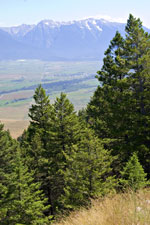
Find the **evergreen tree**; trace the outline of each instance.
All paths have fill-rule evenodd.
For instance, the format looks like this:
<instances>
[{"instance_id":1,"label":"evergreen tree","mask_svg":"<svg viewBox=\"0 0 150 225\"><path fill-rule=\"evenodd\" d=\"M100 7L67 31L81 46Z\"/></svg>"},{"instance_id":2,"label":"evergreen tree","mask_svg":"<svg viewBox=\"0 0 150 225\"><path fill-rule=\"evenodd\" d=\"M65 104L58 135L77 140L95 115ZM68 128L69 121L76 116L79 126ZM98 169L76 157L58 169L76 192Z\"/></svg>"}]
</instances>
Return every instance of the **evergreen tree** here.
<instances>
[{"instance_id":1,"label":"evergreen tree","mask_svg":"<svg viewBox=\"0 0 150 225\"><path fill-rule=\"evenodd\" d=\"M146 174L140 163L136 154L135 152L130 158L128 162L126 164L121 173L121 177L120 182L123 188L130 188L135 191L146 186L148 183L146 179Z\"/></svg>"},{"instance_id":2,"label":"evergreen tree","mask_svg":"<svg viewBox=\"0 0 150 225\"><path fill-rule=\"evenodd\" d=\"M112 175L112 170L111 166L113 158L108 151L104 149L102 142L96 137L93 131L88 128L86 128L83 133L80 141L76 145L72 146L71 157L67 157L68 164L68 168L64 171L65 183L65 195L62 196L62 200L64 203L65 207L70 209L75 208L88 203L91 198L95 198L100 196L104 196L113 190L118 183Z\"/></svg>"},{"instance_id":3,"label":"evergreen tree","mask_svg":"<svg viewBox=\"0 0 150 225\"><path fill-rule=\"evenodd\" d=\"M129 70L129 78L130 90L132 90L130 100L132 106L129 111L131 120L127 135L128 145L131 150L135 149L138 153L139 158L145 170L148 174L148 178L150 175L150 169L149 165L150 161L150 142L149 138L150 134L150 100L149 102L150 96L150 35L142 29L142 24L140 20L135 18L131 15L130 15L127 23L126 30L125 54L126 59Z\"/></svg>"},{"instance_id":4,"label":"evergreen tree","mask_svg":"<svg viewBox=\"0 0 150 225\"><path fill-rule=\"evenodd\" d=\"M100 82L100 84L95 92L93 97L88 107L88 112L92 119L91 123L94 128L100 137L103 138L121 135L122 129L120 129L122 120L122 113L124 110L123 100L127 98L125 95L127 86L125 77L128 70L125 67L125 59L121 56L123 55L124 41L119 32L115 32L117 33L111 42L109 47L106 51L102 69L99 71L97 77ZM113 129L113 135L111 134Z\"/></svg>"},{"instance_id":5,"label":"evergreen tree","mask_svg":"<svg viewBox=\"0 0 150 225\"><path fill-rule=\"evenodd\" d=\"M28 129L24 134L20 140L23 151L30 169L35 171L35 181L40 181L45 195L48 199L48 204L51 205L50 209L46 212L47 216L49 214L54 215L59 208L64 209L60 199L64 192L64 177L63 173L66 169L68 167L66 157L69 157L71 153L71 145L76 144L80 137L80 124L77 116L72 105L67 98L65 94L61 93L60 98L57 98L54 105L50 105L49 101L42 87L40 86L36 89L34 97L35 101L35 105L32 105L29 116L32 120L30 125ZM42 117L42 123L40 118Z\"/></svg>"},{"instance_id":6,"label":"evergreen tree","mask_svg":"<svg viewBox=\"0 0 150 225\"><path fill-rule=\"evenodd\" d=\"M10 196L8 187L10 180L7 178L11 176L13 165L14 160L16 153L16 144L11 138L8 132L7 132L3 130L3 126L4 125L0 124L0 221L3 221L3 218L6 218L8 209L7 204L9 196L9 194Z\"/></svg>"},{"instance_id":7,"label":"evergreen tree","mask_svg":"<svg viewBox=\"0 0 150 225\"><path fill-rule=\"evenodd\" d=\"M56 98L56 100L54 104L55 118L55 147L58 148L58 153L62 154L62 151L67 152L67 150L69 154L69 151L66 147L76 143L78 141L79 137L80 126L78 120L78 118L75 111L74 112L74 107L72 103L67 99L66 94L62 93L61 92L60 98Z\"/></svg>"},{"instance_id":8,"label":"evergreen tree","mask_svg":"<svg viewBox=\"0 0 150 225\"><path fill-rule=\"evenodd\" d=\"M3 216L1 218L1 224L24 224L28 225L33 224L48 224L48 218L45 217L44 212L44 211L48 208L43 205L46 201L46 200L42 194L42 192L40 189L40 183L35 183L33 177L33 173L29 173L27 168L24 164L20 156L20 155L19 148L12 166L12 171L10 174L6 174L5 178L7 181L7 192L6 190L5 195L1 200L1 211L3 212Z\"/></svg>"},{"instance_id":9,"label":"evergreen tree","mask_svg":"<svg viewBox=\"0 0 150 225\"><path fill-rule=\"evenodd\" d=\"M0 125L0 224L42 224L46 224L47 220L43 214L43 211L46 209L43 204L45 201L42 196L39 190L39 184L33 182L32 174L29 173L26 166L23 164L17 142L10 137L9 133L3 130L3 125Z\"/></svg>"},{"instance_id":10,"label":"evergreen tree","mask_svg":"<svg viewBox=\"0 0 150 225\"><path fill-rule=\"evenodd\" d=\"M38 130L40 133L44 147L45 149L47 145L47 138L49 138L49 127L51 126L51 122L52 112L53 111L52 107L50 103L49 96L47 96L45 91L40 84L36 89L33 97L35 102L35 104L32 104L31 108L29 110L29 116L31 119L29 130L29 133L32 137L34 134L34 132Z\"/></svg>"},{"instance_id":11,"label":"evergreen tree","mask_svg":"<svg viewBox=\"0 0 150 225\"><path fill-rule=\"evenodd\" d=\"M52 106L50 103L49 96L47 96L45 91L40 84L35 91L35 93L33 97L34 98L35 104L33 104L29 110L29 116L31 120L30 124L26 132L25 132L20 140L22 149L23 149L24 155L26 157L28 166L29 166L30 170L34 170L35 176L35 182L40 181L41 183L42 189L44 193L48 200L47 204L51 206L47 211L46 213L47 215L51 214L52 215L54 214L53 209L52 201L51 186L51 178L50 174L51 168L51 158L53 154L52 153L51 143L53 126L53 115L54 115Z\"/></svg>"},{"instance_id":12,"label":"evergreen tree","mask_svg":"<svg viewBox=\"0 0 150 225\"><path fill-rule=\"evenodd\" d=\"M149 67L150 59L149 61L150 47L150 36L143 30L141 21L130 15L126 27L126 36L124 40L118 32L117 32L105 54L104 63L102 69L98 73L98 79L100 83L91 100L88 106L88 113L90 117L90 123L100 138L107 138L112 140L111 145L113 149L113 154L118 155L122 162L126 162L132 153L136 150L143 166L148 175L150 174L149 164L150 144L149 140L150 132L149 116L150 104L150 71Z\"/></svg>"},{"instance_id":13,"label":"evergreen tree","mask_svg":"<svg viewBox=\"0 0 150 225\"><path fill-rule=\"evenodd\" d=\"M54 202L55 208L62 209L65 207L62 203L61 198L64 194L65 181L64 178L64 173L67 169L69 165L68 166L68 161L67 159L71 157L71 151L72 145L77 143L80 138L80 124L77 116L74 110L74 108L73 104L69 101L64 93L61 93L60 98L56 98L56 100L54 104L55 120L54 125L55 123L55 130L52 143L53 143L53 147L54 151L53 152L52 163L51 167L52 169L53 185L52 183L53 190Z\"/></svg>"}]
</instances>

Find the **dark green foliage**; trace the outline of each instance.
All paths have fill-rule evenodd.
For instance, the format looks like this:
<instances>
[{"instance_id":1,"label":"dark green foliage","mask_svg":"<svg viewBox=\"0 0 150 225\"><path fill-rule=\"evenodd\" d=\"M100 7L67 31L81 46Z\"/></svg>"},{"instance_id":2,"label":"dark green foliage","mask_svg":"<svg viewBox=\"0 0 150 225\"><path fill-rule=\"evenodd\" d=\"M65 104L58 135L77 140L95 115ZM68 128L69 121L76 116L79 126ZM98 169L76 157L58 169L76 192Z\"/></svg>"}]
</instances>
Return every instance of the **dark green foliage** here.
<instances>
[{"instance_id":1,"label":"dark green foliage","mask_svg":"<svg viewBox=\"0 0 150 225\"><path fill-rule=\"evenodd\" d=\"M28 168L24 164L23 160L21 157L20 149L18 148L18 144L10 138L8 133L2 130L3 128L2 125L0 133L1 135L0 140L1 144L0 159L1 162L0 167L0 224L24 224L28 225L33 224L47 224L48 218L45 217L44 212L47 208L43 205L46 201L40 190L40 183L33 183L33 173L29 173Z\"/></svg>"},{"instance_id":2,"label":"dark green foliage","mask_svg":"<svg viewBox=\"0 0 150 225\"><path fill-rule=\"evenodd\" d=\"M97 133L99 137L104 138L112 139L111 146L113 149L113 154L118 155L121 161L119 163L123 163L127 161L134 151L136 151L141 162L145 170L150 177L149 161L150 153L150 108L150 53L150 36L143 30L141 21L130 15L126 27L126 37L124 38L117 32L105 54L104 63L102 69L98 73L97 79L101 82L94 94L88 106L88 114L90 117L91 125ZM120 169L118 165L118 172Z\"/></svg>"},{"instance_id":3,"label":"dark green foliage","mask_svg":"<svg viewBox=\"0 0 150 225\"><path fill-rule=\"evenodd\" d=\"M50 103L49 96L47 96L45 91L40 84L37 89L36 88L35 93L33 97L35 102L35 104L32 104L31 108L29 110L29 116L31 120L31 124L29 128L29 137L34 135L34 132L38 131L40 134L42 140L43 146L45 149L47 146L47 140L49 137L49 127L51 126L52 110L53 110L51 105ZM32 137L31 138L32 140Z\"/></svg>"},{"instance_id":4,"label":"dark green foliage","mask_svg":"<svg viewBox=\"0 0 150 225\"><path fill-rule=\"evenodd\" d=\"M52 167L53 187L53 191L55 198L54 203L57 208L61 210L66 206L61 201L63 194L64 196L65 180L64 175L67 169L70 165L68 163L68 158L72 157L72 151L71 153L72 146L78 142L80 138L80 124L77 116L74 110L74 106L69 101L64 93L61 93L60 98L56 98L54 105L55 118L54 122L55 126L55 130L53 139L52 144L53 142L53 150Z\"/></svg>"},{"instance_id":5,"label":"dark green foliage","mask_svg":"<svg viewBox=\"0 0 150 225\"><path fill-rule=\"evenodd\" d=\"M30 170L33 170L35 175L34 176L34 181L40 181L41 183L41 187L45 196L48 200L47 204L51 206L50 207L48 211L47 209L47 215L53 215L51 188L51 161L53 153L52 154L53 151L51 147L52 131L54 128L52 121L54 115L52 106L50 103L49 97L47 96L45 91L40 84L37 89L36 88L35 93L33 97L35 101L35 105L34 103L29 110L29 116L31 119L30 125L29 126L27 132L25 132L21 139L21 145L24 153L23 153L27 160L27 165L29 166Z\"/></svg>"},{"instance_id":6,"label":"dark green foliage","mask_svg":"<svg viewBox=\"0 0 150 225\"><path fill-rule=\"evenodd\" d=\"M121 58L123 53L123 49L124 43L123 39L119 33L117 32L115 36L111 42L109 47L105 53L104 64L101 70L102 71L98 71L98 75L97 77L100 82L100 87L99 85L88 107L88 111L90 115L94 120L92 120L92 124L100 137L108 137L112 136L112 129L114 133L113 136L121 135L122 130L120 129L120 125L122 114L124 107L122 100L126 98L125 94L126 86L126 80L125 76L128 70L124 67L125 63L125 60Z\"/></svg>"},{"instance_id":7,"label":"dark green foliage","mask_svg":"<svg viewBox=\"0 0 150 225\"><path fill-rule=\"evenodd\" d=\"M111 176L111 164L113 160L110 154L103 147L101 142L94 134L94 132L86 127L87 115L85 110L77 116L74 110L74 106L69 101L64 93L61 93L60 98L56 98L55 104L50 105L50 103L46 104L46 108L49 105L48 109L51 108L47 117L43 121L44 126L40 124L40 118L32 121L27 131L21 141L24 153L30 168L35 172L35 181L41 181L42 189L45 195L48 199L48 202L51 206L49 210L46 214L54 214L67 208L75 208L88 203L88 199L98 197L96 196L104 195L112 190L116 184L113 176ZM36 105L32 105L30 112L32 112L31 117L33 119L38 111L37 100ZM37 99L40 92L36 91L34 98ZM44 93L41 86L37 87ZM44 111L45 107L44 104L41 104ZM44 145L44 141L43 137L45 137L46 142ZM42 99L46 99L45 93ZM42 114L41 110L40 108L40 113Z\"/></svg>"},{"instance_id":8,"label":"dark green foliage","mask_svg":"<svg viewBox=\"0 0 150 225\"><path fill-rule=\"evenodd\" d=\"M47 124L46 122L50 119L49 117L50 107L50 103L48 95L47 97L45 91L40 84L37 89L36 88L35 93L33 97L34 98L35 104L31 106L31 108L29 110L29 116L32 120L33 125L34 124L36 124L41 128L46 128L44 127L48 125Z\"/></svg>"},{"instance_id":9,"label":"dark green foliage","mask_svg":"<svg viewBox=\"0 0 150 225\"><path fill-rule=\"evenodd\" d=\"M14 159L16 154L16 144L11 138L8 132L7 132L3 130L3 126L4 125L0 124L0 217L1 225L4 218L6 220L9 201L10 196L13 190L9 190L9 187L7 187L11 184L11 180L10 180L12 172Z\"/></svg>"},{"instance_id":10,"label":"dark green foliage","mask_svg":"<svg viewBox=\"0 0 150 225\"><path fill-rule=\"evenodd\" d=\"M56 98L56 100L54 104L55 118L55 138L56 138L55 142L55 147L60 149L65 152L68 151L70 151L66 149L67 145L68 147L77 142L79 138L79 132L80 128L77 115L75 113L73 104L69 101L64 93L61 93L60 98Z\"/></svg>"},{"instance_id":11,"label":"dark green foliage","mask_svg":"<svg viewBox=\"0 0 150 225\"><path fill-rule=\"evenodd\" d=\"M10 196L7 195L7 203L3 202L3 206L6 210L6 214L3 219L2 217L3 224L24 224L28 225L33 224L47 224L49 219L45 217L44 212L47 208L43 205L46 201L39 188L40 188L40 184L38 183L34 183L33 180L33 173L29 173L27 167L24 166L19 156L16 156L16 161L13 166L14 166L13 170L10 176L7 176L8 181L7 179L8 185L7 183L7 188L9 195Z\"/></svg>"},{"instance_id":12,"label":"dark green foliage","mask_svg":"<svg viewBox=\"0 0 150 225\"><path fill-rule=\"evenodd\" d=\"M87 128L83 131L81 139L77 144L72 146L71 153L71 157L67 158L68 163L68 167L64 173L65 179L65 195L61 197L64 202L66 208L75 208L85 204L89 201L90 198L94 198L105 195L112 191L117 184L117 182L111 174L112 171L111 166L113 159L109 152L104 149L103 145L99 139L95 135L93 131Z\"/></svg>"},{"instance_id":13,"label":"dark green foliage","mask_svg":"<svg viewBox=\"0 0 150 225\"><path fill-rule=\"evenodd\" d=\"M141 188L144 188L148 183L146 179L146 174L140 163L136 154L137 153L134 153L126 164L121 173L121 177L120 182L123 189L125 188L134 190L135 191Z\"/></svg>"},{"instance_id":14,"label":"dark green foliage","mask_svg":"<svg viewBox=\"0 0 150 225\"><path fill-rule=\"evenodd\" d=\"M138 153L139 159L143 166L149 177L150 171L149 161L150 153L150 113L149 115L150 109L150 35L146 32L144 32L140 19L136 19L130 14L127 24L126 28L127 36L126 34L125 54L127 61L127 65L130 70L129 73L129 78L130 90L132 90L132 94L130 98L132 107L130 107L130 117L132 120L128 129L128 141L131 149L135 148Z\"/></svg>"},{"instance_id":15,"label":"dark green foliage","mask_svg":"<svg viewBox=\"0 0 150 225\"><path fill-rule=\"evenodd\" d=\"M35 176L35 181L40 181L42 189L45 195L48 199L48 204L52 206L46 213L51 215L55 214L59 210L64 208L60 200L61 197L64 193L64 176L63 174L67 167L66 157L70 155L71 145L76 144L80 137L80 124L77 116L74 110L74 106L70 103L65 94L61 93L60 98L57 98L54 105L50 105L48 97L45 93L44 89L40 86L36 89L34 97L35 101L35 105L32 105L29 116L32 120L30 125L27 131L24 135L21 140L21 145L23 149L24 154L27 159L27 163L30 169L34 170Z\"/></svg>"},{"instance_id":16,"label":"dark green foliage","mask_svg":"<svg viewBox=\"0 0 150 225\"><path fill-rule=\"evenodd\" d=\"M41 85L38 86L33 97L35 102L29 110L30 124L28 128L19 139L20 145L10 137L9 133L3 130L3 126L0 124L0 224L32 224L45 225L49 223L49 219L61 212L65 210L75 209L83 205L87 205L91 199L108 194L118 188L118 178L122 189L130 188L135 191L146 186L148 183L145 176L150 177L150 36L143 30L141 21L130 15L125 29L126 35L124 39L118 31L106 51L102 69L98 73L97 77L100 83L86 110L82 108L77 115L72 104L63 92L58 99L52 104Z\"/></svg>"}]
</instances>

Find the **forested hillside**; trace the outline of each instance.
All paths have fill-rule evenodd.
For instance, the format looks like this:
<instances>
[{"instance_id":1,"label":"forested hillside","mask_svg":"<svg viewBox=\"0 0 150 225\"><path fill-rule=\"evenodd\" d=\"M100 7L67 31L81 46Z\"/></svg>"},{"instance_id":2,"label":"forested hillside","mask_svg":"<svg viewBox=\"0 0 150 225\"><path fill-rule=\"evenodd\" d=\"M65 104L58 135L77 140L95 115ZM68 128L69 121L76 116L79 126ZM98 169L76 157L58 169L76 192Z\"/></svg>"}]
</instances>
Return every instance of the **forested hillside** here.
<instances>
[{"instance_id":1,"label":"forested hillside","mask_svg":"<svg viewBox=\"0 0 150 225\"><path fill-rule=\"evenodd\" d=\"M40 84L35 91L34 97L34 102L29 110L30 125L17 140L13 140L8 132L3 130L3 125L0 126L0 224L5 225L9 224L44 225L53 223L62 213L65 214L82 206L90 206L92 200L112 194L124 192L130 188L134 192L149 185L150 173L150 36L142 27L141 21L130 15L125 28L125 38L117 31L108 48L105 52L105 56L103 60L103 65L97 76L99 84L94 94L86 108L76 113L73 105L68 99L65 93L61 93L52 105L49 96Z\"/></svg>"}]
</instances>

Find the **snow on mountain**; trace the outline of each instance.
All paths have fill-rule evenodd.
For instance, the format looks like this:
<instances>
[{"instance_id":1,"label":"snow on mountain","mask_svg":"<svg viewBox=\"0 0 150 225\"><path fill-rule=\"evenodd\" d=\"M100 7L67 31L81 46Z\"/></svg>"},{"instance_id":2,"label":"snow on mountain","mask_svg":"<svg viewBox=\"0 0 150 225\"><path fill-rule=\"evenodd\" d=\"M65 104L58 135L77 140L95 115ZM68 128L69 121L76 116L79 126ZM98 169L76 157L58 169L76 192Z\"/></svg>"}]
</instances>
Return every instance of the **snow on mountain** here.
<instances>
[{"instance_id":1,"label":"snow on mountain","mask_svg":"<svg viewBox=\"0 0 150 225\"><path fill-rule=\"evenodd\" d=\"M93 18L87 18L87 19L65 22L59 22L51 20L44 20L40 21L37 25L26 25L24 24L16 27L4 28L0 28L11 36L11 40L15 40L15 43L18 42L19 46L22 45L23 51L20 47L20 54L16 56L11 53L11 57L14 58L18 57L23 58L37 58L45 60L59 59L68 60L89 60L102 59L104 52L108 46L110 41L118 29L124 35L124 28L125 24L107 21L103 19ZM3 55L9 55L9 50L7 46L5 46L7 54ZM26 55L24 52L24 46L26 46ZM1 45L3 45L3 41L1 41Z\"/></svg>"}]
</instances>

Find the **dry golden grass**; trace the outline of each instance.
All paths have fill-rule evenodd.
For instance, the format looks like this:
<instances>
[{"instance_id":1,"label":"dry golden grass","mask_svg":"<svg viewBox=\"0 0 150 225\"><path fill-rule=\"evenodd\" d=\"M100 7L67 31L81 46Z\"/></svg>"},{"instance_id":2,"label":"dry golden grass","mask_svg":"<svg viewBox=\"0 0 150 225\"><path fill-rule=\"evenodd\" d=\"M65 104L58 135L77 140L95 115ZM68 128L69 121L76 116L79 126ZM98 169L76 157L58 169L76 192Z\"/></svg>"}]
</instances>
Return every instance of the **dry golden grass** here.
<instances>
[{"instance_id":1,"label":"dry golden grass","mask_svg":"<svg viewBox=\"0 0 150 225\"><path fill-rule=\"evenodd\" d=\"M4 125L4 129L7 130L9 130L12 137L15 138L19 137L28 126L29 125L29 121L27 120L14 120L8 119L10 120L1 120L1 121Z\"/></svg>"},{"instance_id":2,"label":"dry golden grass","mask_svg":"<svg viewBox=\"0 0 150 225\"><path fill-rule=\"evenodd\" d=\"M10 133L13 138L15 138L19 137L28 126L29 124L28 112L29 108L29 104L26 104L26 105L15 107L0 107L0 121L3 125L4 123L4 128L5 130L9 129Z\"/></svg>"},{"instance_id":3,"label":"dry golden grass","mask_svg":"<svg viewBox=\"0 0 150 225\"><path fill-rule=\"evenodd\" d=\"M0 107L0 121L4 120L8 120L6 119L11 120L9 119L18 120L22 120L29 119L27 115L28 115L28 113L30 105L28 104L24 105L23 105L15 107Z\"/></svg>"},{"instance_id":4,"label":"dry golden grass","mask_svg":"<svg viewBox=\"0 0 150 225\"><path fill-rule=\"evenodd\" d=\"M150 189L147 189L140 191L137 193L130 192L125 194L118 194L113 197L106 197L104 200L100 199L92 202L92 207L88 209L81 209L81 210L77 212L73 212L70 216L65 219L64 219L59 222L55 223L55 225L150 225Z\"/></svg>"}]
</instances>

